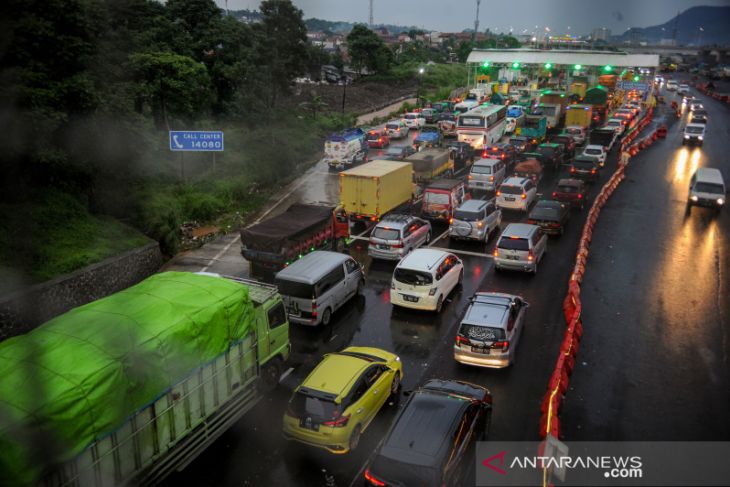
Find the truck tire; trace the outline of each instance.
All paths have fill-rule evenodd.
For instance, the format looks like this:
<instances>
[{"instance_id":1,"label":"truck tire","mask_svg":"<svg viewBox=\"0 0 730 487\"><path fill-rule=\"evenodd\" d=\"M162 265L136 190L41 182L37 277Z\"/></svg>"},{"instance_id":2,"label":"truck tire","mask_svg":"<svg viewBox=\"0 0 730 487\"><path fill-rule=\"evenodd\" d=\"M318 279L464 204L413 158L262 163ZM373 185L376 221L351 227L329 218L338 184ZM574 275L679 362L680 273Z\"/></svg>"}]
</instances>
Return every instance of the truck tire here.
<instances>
[{"instance_id":1,"label":"truck tire","mask_svg":"<svg viewBox=\"0 0 730 487\"><path fill-rule=\"evenodd\" d=\"M358 423L358 425L356 425L351 434L351 436L349 442L349 448L350 452L351 452L356 449L359 443L361 435L361 427Z\"/></svg>"},{"instance_id":2,"label":"truck tire","mask_svg":"<svg viewBox=\"0 0 730 487\"><path fill-rule=\"evenodd\" d=\"M273 358L262 367L261 375L259 383L259 389L265 393L269 393L276 389L282 372L281 361L279 358Z\"/></svg>"},{"instance_id":3,"label":"truck tire","mask_svg":"<svg viewBox=\"0 0 730 487\"><path fill-rule=\"evenodd\" d=\"M330 308L328 307L329 308L325 308L324 313L323 311L321 323L325 327L330 325L332 312Z\"/></svg>"}]
</instances>

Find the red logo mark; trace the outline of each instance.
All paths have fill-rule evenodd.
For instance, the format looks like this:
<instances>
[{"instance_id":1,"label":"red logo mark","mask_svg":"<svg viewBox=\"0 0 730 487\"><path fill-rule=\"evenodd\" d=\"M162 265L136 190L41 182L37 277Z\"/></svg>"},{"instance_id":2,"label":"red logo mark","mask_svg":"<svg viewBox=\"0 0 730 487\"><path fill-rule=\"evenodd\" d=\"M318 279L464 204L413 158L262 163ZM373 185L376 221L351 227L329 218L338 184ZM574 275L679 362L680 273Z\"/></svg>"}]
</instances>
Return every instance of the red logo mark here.
<instances>
[{"instance_id":1,"label":"red logo mark","mask_svg":"<svg viewBox=\"0 0 730 487\"><path fill-rule=\"evenodd\" d=\"M499 465L502 466L504 465L504 458L506 454L506 451L503 451L490 457L483 461L482 464L487 467L493 470L502 475L506 475L508 473L501 468L495 466L490 463L495 459L499 459Z\"/></svg>"}]
</instances>

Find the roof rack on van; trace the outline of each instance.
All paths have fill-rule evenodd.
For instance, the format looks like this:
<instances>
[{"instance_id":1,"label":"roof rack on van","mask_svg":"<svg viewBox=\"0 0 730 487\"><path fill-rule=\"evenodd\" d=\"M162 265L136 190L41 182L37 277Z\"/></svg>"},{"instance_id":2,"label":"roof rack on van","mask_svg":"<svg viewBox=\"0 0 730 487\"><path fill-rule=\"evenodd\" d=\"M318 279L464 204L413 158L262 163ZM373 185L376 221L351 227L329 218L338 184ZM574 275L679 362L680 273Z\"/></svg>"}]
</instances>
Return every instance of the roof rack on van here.
<instances>
[{"instance_id":1,"label":"roof rack on van","mask_svg":"<svg viewBox=\"0 0 730 487\"><path fill-rule=\"evenodd\" d=\"M247 286L248 287L249 295L254 302L263 303L275 296L278 292L277 286L270 284L249 279L238 277L224 275L223 277Z\"/></svg>"}]
</instances>

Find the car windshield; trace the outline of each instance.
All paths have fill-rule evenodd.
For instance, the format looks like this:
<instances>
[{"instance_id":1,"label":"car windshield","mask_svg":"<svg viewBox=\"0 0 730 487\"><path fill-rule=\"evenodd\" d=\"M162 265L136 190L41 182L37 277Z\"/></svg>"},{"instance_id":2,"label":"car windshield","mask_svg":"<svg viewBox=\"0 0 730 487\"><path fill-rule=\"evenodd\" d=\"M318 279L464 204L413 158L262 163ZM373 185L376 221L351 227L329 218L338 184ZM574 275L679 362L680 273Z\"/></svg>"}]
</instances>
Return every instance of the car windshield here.
<instances>
[{"instance_id":1,"label":"car windshield","mask_svg":"<svg viewBox=\"0 0 730 487\"><path fill-rule=\"evenodd\" d=\"M387 228L383 227L376 227L372 233L372 237L385 240L398 240L400 236L400 233L398 229Z\"/></svg>"},{"instance_id":2,"label":"car windshield","mask_svg":"<svg viewBox=\"0 0 730 487\"><path fill-rule=\"evenodd\" d=\"M510 140L509 138L509 143L515 146L520 146L525 144L526 142L525 140L521 139L511 138Z\"/></svg>"},{"instance_id":3,"label":"car windshield","mask_svg":"<svg viewBox=\"0 0 730 487\"><path fill-rule=\"evenodd\" d=\"M595 148L587 148L584 152L585 154L592 155L600 156L601 155L603 151L601 149Z\"/></svg>"},{"instance_id":4,"label":"car windshield","mask_svg":"<svg viewBox=\"0 0 730 487\"><path fill-rule=\"evenodd\" d=\"M288 279L277 277L275 282L281 295L304 299L312 299L316 298L314 286L310 284L287 280Z\"/></svg>"},{"instance_id":5,"label":"car windshield","mask_svg":"<svg viewBox=\"0 0 730 487\"><path fill-rule=\"evenodd\" d=\"M381 138L381 134L369 133L367 137L367 140L378 140Z\"/></svg>"},{"instance_id":6,"label":"car windshield","mask_svg":"<svg viewBox=\"0 0 730 487\"><path fill-rule=\"evenodd\" d=\"M504 194L513 195L518 195L523 193L522 187L516 186L515 186L504 185L500 187L500 192Z\"/></svg>"},{"instance_id":7,"label":"car windshield","mask_svg":"<svg viewBox=\"0 0 730 487\"><path fill-rule=\"evenodd\" d=\"M703 182L697 182L694 187L694 191L704 193L716 194L723 195L724 193L724 189L722 185L718 184Z\"/></svg>"},{"instance_id":8,"label":"car windshield","mask_svg":"<svg viewBox=\"0 0 730 487\"><path fill-rule=\"evenodd\" d=\"M525 251L529 250L529 244L528 240L524 238L510 237L502 237L499 241L497 246L501 249L514 250Z\"/></svg>"},{"instance_id":9,"label":"car windshield","mask_svg":"<svg viewBox=\"0 0 730 487\"><path fill-rule=\"evenodd\" d=\"M453 217L457 220L466 221L470 222L479 220L482 216L482 212L476 211L470 211L458 209L454 213Z\"/></svg>"},{"instance_id":10,"label":"car windshield","mask_svg":"<svg viewBox=\"0 0 730 487\"><path fill-rule=\"evenodd\" d=\"M471 172L477 174L490 174L492 173L491 166L481 165L476 165L472 166Z\"/></svg>"},{"instance_id":11,"label":"car windshield","mask_svg":"<svg viewBox=\"0 0 730 487\"><path fill-rule=\"evenodd\" d=\"M464 336L470 339L480 341L491 342L505 339L505 330L500 328L496 328L484 326L465 324L461 324L458 334Z\"/></svg>"},{"instance_id":12,"label":"car windshield","mask_svg":"<svg viewBox=\"0 0 730 487\"><path fill-rule=\"evenodd\" d=\"M701 127L694 127L688 126L685 128L685 132L688 133L695 134L699 134L703 133L704 129Z\"/></svg>"},{"instance_id":13,"label":"car windshield","mask_svg":"<svg viewBox=\"0 0 730 487\"><path fill-rule=\"evenodd\" d=\"M443 204L448 205L450 201L449 194L447 193L434 192L430 191L426 191L424 197L424 202L432 204Z\"/></svg>"},{"instance_id":14,"label":"car windshield","mask_svg":"<svg viewBox=\"0 0 730 487\"><path fill-rule=\"evenodd\" d=\"M302 417L306 416L321 420L333 418L338 405L331 401L326 399L315 397L300 390L294 394L290 402L290 411L297 417Z\"/></svg>"},{"instance_id":15,"label":"car windshield","mask_svg":"<svg viewBox=\"0 0 730 487\"><path fill-rule=\"evenodd\" d=\"M433 281L432 277L429 273L421 271L401 268L396 268L394 274L394 279L399 282L406 284L417 286L424 286L431 285Z\"/></svg>"}]
</instances>

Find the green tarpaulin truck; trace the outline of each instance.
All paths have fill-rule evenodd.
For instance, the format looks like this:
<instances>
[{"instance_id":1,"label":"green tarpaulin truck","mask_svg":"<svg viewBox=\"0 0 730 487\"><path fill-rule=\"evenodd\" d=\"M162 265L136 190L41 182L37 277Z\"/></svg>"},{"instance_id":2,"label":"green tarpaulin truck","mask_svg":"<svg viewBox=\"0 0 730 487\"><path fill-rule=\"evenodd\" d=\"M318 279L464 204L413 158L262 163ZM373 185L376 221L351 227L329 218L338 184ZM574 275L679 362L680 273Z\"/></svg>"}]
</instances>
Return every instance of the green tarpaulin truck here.
<instances>
[{"instance_id":1,"label":"green tarpaulin truck","mask_svg":"<svg viewBox=\"0 0 730 487\"><path fill-rule=\"evenodd\" d=\"M277 384L283 365L290 352L289 323L276 287L252 281L209 274L167 272L154 275L130 288L65 313L29 333L0 342L0 469L3 481L13 485L74 486L108 486L124 484L154 484L174 470L182 469L261 399L262 395Z\"/></svg>"}]
</instances>

